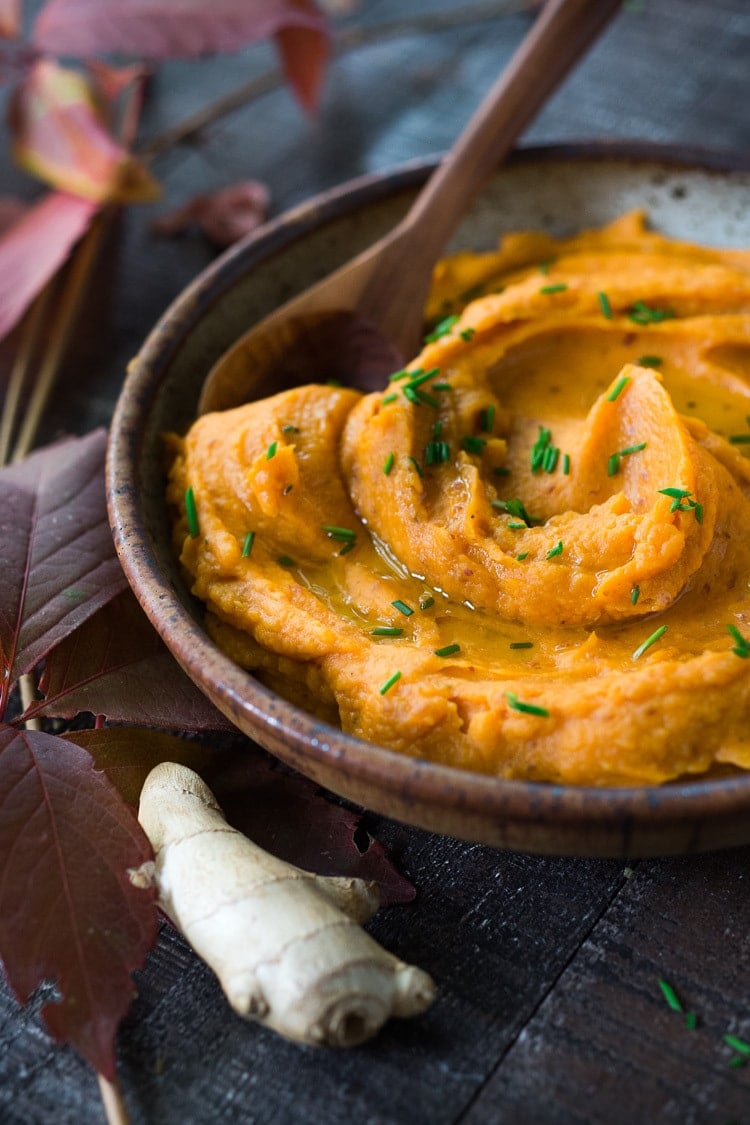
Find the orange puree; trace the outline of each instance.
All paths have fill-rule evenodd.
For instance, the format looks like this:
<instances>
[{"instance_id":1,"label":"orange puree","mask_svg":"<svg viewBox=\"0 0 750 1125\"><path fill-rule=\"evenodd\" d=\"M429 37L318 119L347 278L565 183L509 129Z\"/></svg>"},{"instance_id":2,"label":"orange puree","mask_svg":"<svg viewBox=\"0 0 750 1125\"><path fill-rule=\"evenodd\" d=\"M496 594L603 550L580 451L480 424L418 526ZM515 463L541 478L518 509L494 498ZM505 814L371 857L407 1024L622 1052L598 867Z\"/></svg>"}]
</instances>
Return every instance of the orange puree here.
<instances>
[{"instance_id":1,"label":"orange puree","mask_svg":"<svg viewBox=\"0 0 750 1125\"><path fill-rule=\"evenodd\" d=\"M206 603L208 629L222 649L288 697L363 738L405 753L500 776L592 785L650 784L723 766L750 767L750 252L698 248L646 231L642 214L632 213L605 228L559 242L537 232L506 236L496 253L459 255L437 266L427 318L441 323L405 375L374 395L322 385L300 387L233 410L202 417L179 443L170 479L170 500L181 513L175 527L177 548L196 595ZM195 492L200 534L188 535L183 499L188 486Z\"/></svg>"}]
</instances>

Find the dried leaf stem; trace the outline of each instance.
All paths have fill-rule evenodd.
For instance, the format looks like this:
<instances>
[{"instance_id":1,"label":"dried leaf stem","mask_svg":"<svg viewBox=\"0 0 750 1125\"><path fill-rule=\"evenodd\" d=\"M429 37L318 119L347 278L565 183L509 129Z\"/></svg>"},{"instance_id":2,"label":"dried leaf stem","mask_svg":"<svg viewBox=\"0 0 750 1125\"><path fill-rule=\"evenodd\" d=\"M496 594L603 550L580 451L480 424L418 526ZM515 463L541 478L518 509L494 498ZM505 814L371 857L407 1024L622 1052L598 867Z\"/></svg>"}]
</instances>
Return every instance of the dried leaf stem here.
<instances>
[{"instance_id":1,"label":"dried leaf stem","mask_svg":"<svg viewBox=\"0 0 750 1125\"><path fill-rule=\"evenodd\" d=\"M130 1125L130 1117L126 1108L119 1080L111 1082L100 1074L97 1074L100 1093L105 1114L108 1125Z\"/></svg>"}]
</instances>

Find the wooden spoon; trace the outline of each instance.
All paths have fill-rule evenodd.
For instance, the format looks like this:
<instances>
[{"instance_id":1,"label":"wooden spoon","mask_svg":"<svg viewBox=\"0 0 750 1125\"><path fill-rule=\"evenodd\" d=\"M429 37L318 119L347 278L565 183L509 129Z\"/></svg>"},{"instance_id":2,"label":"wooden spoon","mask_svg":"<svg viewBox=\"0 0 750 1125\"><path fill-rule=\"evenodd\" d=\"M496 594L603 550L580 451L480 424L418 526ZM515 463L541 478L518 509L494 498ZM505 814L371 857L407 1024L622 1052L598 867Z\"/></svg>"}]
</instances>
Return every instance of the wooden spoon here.
<instances>
[{"instance_id":1,"label":"wooden spoon","mask_svg":"<svg viewBox=\"0 0 750 1125\"><path fill-rule=\"evenodd\" d=\"M344 380L370 390L419 350L424 308L435 262L466 209L547 98L620 6L621 0L548 0L528 35L398 226L366 251L274 311L245 333L216 363L206 379L199 404L199 413L230 407L301 381L312 382L344 375Z\"/></svg>"}]
</instances>

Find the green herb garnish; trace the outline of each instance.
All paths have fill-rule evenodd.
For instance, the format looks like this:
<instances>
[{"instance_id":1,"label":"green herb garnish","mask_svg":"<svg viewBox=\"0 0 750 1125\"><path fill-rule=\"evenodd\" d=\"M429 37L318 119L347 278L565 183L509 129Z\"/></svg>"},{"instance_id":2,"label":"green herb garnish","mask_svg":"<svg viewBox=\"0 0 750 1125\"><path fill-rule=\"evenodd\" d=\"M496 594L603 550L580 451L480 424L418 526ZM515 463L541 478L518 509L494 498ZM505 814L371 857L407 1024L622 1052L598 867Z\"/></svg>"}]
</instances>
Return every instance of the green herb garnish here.
<instances>
[{"instance_id":1,"label":"green herb garnish","mask_svg":"<svg viewBox=\"0 0 750 1125\"><path fill-rule=\"evenodd\" d=\"M670 1009L677 1012L683 1012L683 1007L672 986L666 980L659 978L658 983L662 993Z\"/></svg>"},{"instance_id":2,"label":"green herb garnish","mask_svg":"<svg viewBox=\"0 0 750 1125\"><path fill-rule=\"evenodd\" d=\"M299 428L292 424L286 424L282 426L282 433L300 433Z\"/></svg>"},{"instance_id":3,"label":"green herb garnish","mask_svg":"<svg viewBox=\"0 0 750 1125\"><path fill-rule=\"evenodd\" d=\"M246 558L251 554L256 535L255 531L248 531L245 536L241 553L241 557Z\"/></svg>"},{"instance_id":4,"label":"green herb garnish","mask_svg":"<svg viewBox=\"0 0 750 1125\"><path fill-rule=\"evenodd\" d=\"M189 486L185 493L185 505L187 522L189 535L193 538L197 538L200 533L196 504L193 488Z\"/></svg>"},{"instance_id":5,"label":"green herb garnish","mask_svg":"<svg viewBox=\"0 0 750 1125\"><path fill-rule=\"evenodd\" d=\"M435 603L435 599L430 595L426 595L419 598L419 606L420 610L424 611L432 607Z\"/></svg>"},{"instance_id":6,"label":"green herb garnish","mask_svg":"<svg viewBox=\"0 0 750 1125\"><path fill-rule=\"evenodd\" d=\"M568 288L567 284L563 283L559 283L553 285L543 286L539 291L540 294L548 295L566 291Z\"/></svg>"},{"instance_id":7,"label":"green herb garnish","mask_svg":"<svg viewBox=\"0 0 750 1125\"><path fill-rule=\"evenodd\" d=\"M723 1036L724 1042L734 1050L743 1056L750 1057L750 1043L731 1034L727 1034Z\"/></svg>"},{"instance_id":8,"label":"green herb garnish","mask_svg":"<svg viewBox=\"0 0 750 1125\"><path fill-rule=\"evenodd\" d=\"M550 268L557 259L553 257L551 257L540 263L538 268L540 273L545 276L547 276Z\"/></svg>"},{"instance_id":9,"label":"green herb garnish","mask_svg":"<svg viewBox=\"0 0 750 1125\"><path fill-rule=\"evenodd\" d=\"M400 680L402 674L400 671L396 671L391 675L379 689L379 694L384 695Z\"/></svg>"},{"instance_id":10,"label":"green herb garnish","mask_svg":"<svg viewBox=\"0 0 750 1125\"><path fill-rule=\"evenodd\" d=\"M394 402L398 399L398 393L392 392L384 397L381 401L381 405L387 405Z\"/></svg>"},{"instance_id":11,"label":"green herb garnish","mask_svg":"<svg viewBox=\"0 0 750 1125\"><path fill-rule=\"evenodd\" d=\"M388 626L377 626L371 630L371 635L385 637L397 637L402 635L404 631L402 627Z\"/></svg>"},{"instance_id":12,"label":"green herb garnish","mask_svg":"<svg viewBox=\"0 0 750 1125\"><path fill-rule=\"evenodd\" d=\"M389 475L391 472L394 464L395 458L395 454L391 451L387 456L384 463L383 471L385 475Z\"/></svg>"},{"instance_id":13,"label":"green herb garnish","mask_svg":"<svg viewBox=\"0 0 750 1125\"><path fill-rule=\"evenodd\" d=\"M703 505L691 498L691 491L677 487L668 487L666 488L657 490L660 494L664 494L672 499L672 503L670 507L670 512L680 511L684 512L693 511L696 521L701 525L703 521Z\"/></svg>"},{"instance_id":14,"label":"green herb garnish","mask_svg":"<svg viewBox=\"0 0 750 1125\"><path fill-rule=\"evenodd\" d=\"M290 557L285 555L282 555L277 558L277 564L285 568L290 568L296 566L295 560Z\"/></svg>"},{"instance_id":15,"label":"green herb garnish","mask_svg":"<svg viewBox=\"0 0 750 1125\"><path fill-rule=\"evenodd\" d=\"M321 525L322 528L331 539L344 542L353 542L356 538L356 532L350 529L345 528L332 525Z\"/></svg>"},{"instance_id":16,"label":"green herb garnish","mask_svg":"<svg viewBox=\"0 0 750 1125\"><path fill-rule=\"evenodd\" d=\"M533 647L533 642L529 641L520 641L516 642L511 642L508 647L512 650L516 650L529 649Z\"/></svg>"},{"instance_id":17,"label":"green herb garnish","mask_svg":"<svg viewBox=\"0 0 750 1125\"><path fill-rule=\"evenodd\" d=\"M546 708L525 702L521 701L514 693L507 691L504 693L509 705L512 709L524 713L548 718L550 713Z\"/></svg>"},{"instance_id":18,"label":"green herb garnish","mask_svg":"<svg viewBox=\"0 0 750 1125\"><path fill-rule=\"evenodd\" d=\"M562 555L564 547L563 545L563 541L560 539L554 547L547 551L546 556L545 556L548 561L555 557Z\"/></svg>"},{"instance_id":19,"label":"green herb garnish","mask_svg":"<svg viewBox=\"0 0 750 1125\"><path fill-rule=\"evenodd\" d=\"M408 617L413 614L414 610L400 599L397 599L391 602L391 605L405 616Z\"/></svg>"},{"instance_id":20,"label":"green herb garnish","mask_svg":"<svg viewBox=\"0 0 750 1125\"><path fill-rule=\"evenodd\" d=\"M439 657L448 657L460 651L460 644L456 643L453 643L434 651L434 654Z\"/></svg>"},{"instance_id":21,"label":"green herb garnish","mask_svg":"<svg viewBox=\"0 0 750 1125\"><path fill-rule=\"evenodd\" d=\"M560 449L549 444L544 452L542 463L542 468L546 473L553 473L557 465L560 454Z\"/></svg>"},{"instance_id":22,"label":"green herb garnish","mask_svg":"<svg viewBox=\"0 0 750 1125\"><path fill-rule=\"evenodd\" d=\"M460 332L460 336L463 341L468 343L472 340L476 332L476 329L472 327L468 327Z\"/></svg>"},{"instance_id":23,"label":"green herb garnish","mask_svg":"<svg viewBox=\"0 0 750 1125\"><path fill-rule=\"evenodd\" d=\"M614 402L630 381L630 376L620 376L610 392L607 396L607 401Z\"/></svg>"},{"instance_id":24,"label":"green herb garnish","mask_svg":"<svg viewBox=\"0 0 750 1125\"><path fill-rule=\"evenodd\" d=\"M640 596L640 586L636 584L632 588L630 598L632 605L636 605Z\"/></svg>"},{"instance_id":25,"label":"green herb garnish","mask_svg":"<svg viewBox=\"0 0 750 1125\"><path fill-rule=\"evenodd\" d=\"M532 521L521 500L517 498L507 500L493 499L489 502L493 508L509 514L523 521L528 526Z\"/></svg>"},{"instance_id":26,"label":"green herb garnish","mask_svg":"<svg viewBox=\"0 0 750 1125\"><path fill-rule=\"evenodd\" d=\"M668 627L667 625L663 625L658 628L636 648L632 655L633 661L641 657L650 647L661 639L666 632Z\"/></svg>"},{"instance_id":27,"label":"green herb garnish","mask_svg":"<svg viewBox=\"0 0 750 1125\"><path fill-rule=\"evenodd\" d=\"M731 650L734 654L743 659L750 657L750 642L744 637L736 626L732 624L727 624L727 630L735 642L735 646Z\"/></svg>"},{"instance_id":28,"label":"green herb garnish","mask_svg":"<svg viewBox=\"0 0 750 1125\"><path fill-rule=\"evenodd\" d=\"M738 434L730 435L728 439L730 443L737 444L750 444L750 433L747 434Z\"/></svg>"},{"instance_id":29,"label":"green herb garnish","mask_svg":"<svg viewBox=\"0 0 750 1125\"><path fill-rule=\"evenodd\" d=\"M277 451L278 445L278 441L273 441L268 447L266 454L266 459L268 460L272 459L275 455Z\"/></svg>"},{"instance_id":30,"label":"green herb garnish","mask_svg":"<svg viewBox=\"0 0 750 1125\"><path fill-rule=\"evenodd\" d=\"M493 429L496 410L495 404L490 404L481 411L479 418L480 429L487 433L491 433Z\"/></svg>"},{"instance_id":31,"label":"green herb garnish","mask_svg":"<svg viewBox=\"0 0 750 1125\"><path fill-rule=\"evenodd\" d=\"M487 443L487 439L472 435L466 435L462 440L462 449L471 454L477 455L481 455Z\"/></svg>"},{"instance_id":32,"label":"green herb garnish","mask_svg":"<svg viewBox=\"0 0 750 1125\"><path fill-rule=\"evenodd\" d=\"M428 344L436 341L448 334L460 318L458 314L451 314L440 321L435 327L432 332L424 337L424 343Z\"/></svg>"},{"instance_id":33,"label":"green herb garnish","mask_svg":"<svg viewBox=\"0 0 750 1125\"><path fill-rule=\"evenodd\" d=\"M626 447L608 457L608 476L614 476L619 472L621 458L643 450L648 446L646 441Z\"/></svg>"},{"instance_id":34,"label":"green herb garnish","mask_svg":"<svg viewBox=\"0 0 750 1125\"><path fill-rule=\"evenodd\" d=\"M410 462L420 478L423 478L423 470L414 457L408 455L407 460Z\"/></svg>"},{"instance_id":35,"label":"green herb garnish","mask_svg":"<svg viewBox=\"0 0 750 1125\"><path fill-rule=\"evenodd\" d=\"M395 372L389 376L389 381L394 382L402 380L408 377L412 377L424 370L420 368L412 371L404 368Z\"/></svg>"},{"instance_id":36,"label":"green herb garnish","mask_svg":"<svg viewBox=\"0 0 750 1125\"><path fill-rule=\"evenodd\" d=\"M654 355L643 355L636 360L637 365L650 368L657 368L661 366L664 360L661 357Z\"/></svg>"},{"instance_id":37,"label":"green herb garnish","mask_svg":"<svg viewBox=\"0 0 750 1125\"><path fill-rule=\"evenodd\" d=\"M562 469L564 475L569 475L570 471L571 463L569 454L565 453L563 456Z\"/></svg>"},{"instance_id":38,"label":"green herb garnish","mask_svg":"<svg viewBox=\"0 0 750 1125\"><path fill-rule=\"evenodd\" d=\"M426 465L430 466L434 464L447 463L450 459L450 447L448 442L444 441L429 441L425 448L425 461Z\"/></svg>"},{"instance_id":39,"label":"green herb garnish","mask_svg":"<svg viewBox=\"0 0 750 1125\"><path fill-rule=\"evenodd\" d=\"M606 319L612 319L613 314L609 299L606 293L600 290L597 295L602 314Z\"/></svg>"},{"instance_id":40,"label":"green herb garnish","mask_svg":"<svg viewBox=\"0 0 750 1125\"><path fill-rule=\"evenodd\" d=\"M529 552L528 551L520 553L516 557L516 561L524 561L528 556Z\"/></svg>"},{"instance_id":41,"label":"green herb garnish","mask_svg":"<svg viewBox=\"0 0 750 1125\"><path fill-rule=\"evenodd\" d=\"M639 300L635 302L632 309L629 314L629 319L635 323L642 325L646 325L656 323L660 323L665 320L674 318L676 314L673 310L667 309L661 309L649 306L644 302Z\"/></svg>"},{"instance_id":42,"label":"green herb garnish","mask_svg":"<svg viewBox=\"0 0 750 1125\"><path fill-rule=\"evenodd\" d=\"M693 1011L688 1011L685 1016L685 1023L686 1029L692 1031L696 1029L697 1025L697 1014Z\"/></svg>"},{"instance_id":43,"label":"green herb garnish","mask_svg":"<svg viewBox=\"0 0 750 1125\"><path fill-rule=\"evenodd\" d=\"M436 392L449 392L453 390L453 386L446 382L441 382L433 384L431 389Z\"/></svg>"}]
</instances>

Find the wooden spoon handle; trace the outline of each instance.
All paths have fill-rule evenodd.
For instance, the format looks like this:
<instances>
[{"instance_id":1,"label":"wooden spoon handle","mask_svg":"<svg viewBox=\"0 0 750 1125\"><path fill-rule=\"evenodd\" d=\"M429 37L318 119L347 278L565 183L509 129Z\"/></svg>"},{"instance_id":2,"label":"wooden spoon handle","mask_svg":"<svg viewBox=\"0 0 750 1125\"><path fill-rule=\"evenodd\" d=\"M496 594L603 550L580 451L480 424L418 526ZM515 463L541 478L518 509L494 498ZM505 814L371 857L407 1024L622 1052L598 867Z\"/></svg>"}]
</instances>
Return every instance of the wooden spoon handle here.
<instances>
[{"instance_id":1,"label":"wooden spoon handle","mask_svg":"<svg viewBox=\"0 0 750 1125\"><path fill-rule=\"evenodd\" d=\"M368 281L363 307L369 307L375 321L388 333L400 339L399 316L426 296L432 267L468 206L552 91L618 9L622 0L548 0L537 21L398 227L386 241L390 244ZM422 294L416 288L421 275L425 280Z\"/></svg>"}]
</instances>

